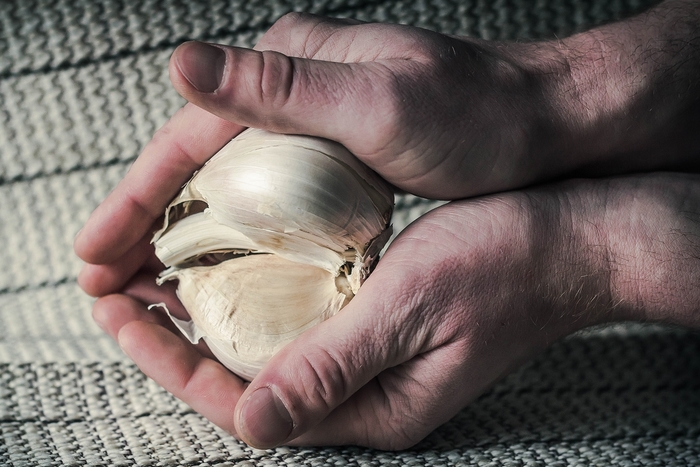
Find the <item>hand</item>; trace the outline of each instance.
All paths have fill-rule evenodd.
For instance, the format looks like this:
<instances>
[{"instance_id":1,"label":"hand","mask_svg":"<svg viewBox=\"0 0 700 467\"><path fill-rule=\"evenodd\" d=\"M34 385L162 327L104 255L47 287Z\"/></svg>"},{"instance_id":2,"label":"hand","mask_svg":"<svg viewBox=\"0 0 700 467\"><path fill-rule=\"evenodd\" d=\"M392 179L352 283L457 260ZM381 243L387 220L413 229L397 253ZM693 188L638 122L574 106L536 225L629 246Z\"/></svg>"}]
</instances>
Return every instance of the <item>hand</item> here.
<instances>
[{"instance_id":1,"label":"hand","mask_svg":"<svg viewBox=\"0 0 700 467\"><path fill-rule=\"evenodd\" d=\"M698 3L670 0L642 17L606 26L556 42L506 44L452 37L405 26L354 23L296 14L285 15L262 39L255 50L187 43L175 50L170 67L172 84L190 102L157 133L122 182L92 216L74 244L77 254L89 264L107 265L82 274L80 282L88 293L99 295L119 290L142 262L143 256L135 244L145 245L152 224L188 177L245 125L283 132L311 134L339 141L398 188L423 196L451 199L510 189L577 171L598 175L664 167L698 168L700 87L694 85L699 52L693 47L694 19L700 17Z\"/></svg>"},{"instance_id":2,"label":"hand","mask_svg":"<svg viewBox=\"0 0 700 467\"><path fill-rule=\"evenodd\" d=\"M122 295L102 297L95 304L95 318L147 375L224 429L261 449L283 444L308 445L355 444L384 449L399 449L411 446L448 419L509 371L560 337L592 324L624 319L663 319L684 324L700 325L700 221L700 178L693 176L659 175L600 181L573 181L531 190L450 203L419 219L398 237L355 298L339 314L307 332L276 355L249 386L180 337L157 310L147 311L144 304L167 299L170 293L154 286L151 278L135 280Z\"/></svg>"},{"instance_id":3,"label":"hand","mask_svg":"<svg viewBox=\"0 0 700 467\"><path fill-rule=\"evenodd\" d=\"M537 76L517 43L507 52L485 41L463 40L413 28L390 25L359 24L291 14L278 21L259 43L257 49L275 48L291 55L193 43L184 44L175 51L170 64L171 80L178 91L190 102L159 130L113 193L100 205L76 239L75 250L87 263L78 281L90 295L100 296L118 291L144 263L154 225L174 195L196 169L245 126L255 126L281 132L306 133L338 140L398 187L419 194L444 198L459 197L518 186L533 180L538 163L521 151L535 126L546 124L556 112L545 111L540 88L549 75Z\"/></svg>"},{"instance_id":4,"label":"hand","mask_svg":"<svg viewBox=\"0 0 700 467\"><path fill-rule=\"evenodd\" d=\"M561 113L554 95L555 71L565 76L565 62L550 45L538 44L496 44L485 41L452 37L416 28L384 24L366 24L291 13L278 21L252 50L193 42L178 47L170 63L171 81L180 94L189 101L229 121L282 133L310 134L339 141L382 176L401 189L426 197L452 199L521 186L540 177L545 162L538 156L556 150L552 135L564 134L563 122L552 120Z\"/></svg>"},{"instance_id":5,"label":"hand","mask_svg":"<svg viewBox=\"0 0 700 467\"><path fill-rule=\"evenodd\" d=\"M673 86L663 87L625 62L626 79L658 85L642 89L617 86L616 65L609 69L611 88L620 89L619 102L598 91L582 64L597 59L585 47L604 43L597 33L575 36L564 45L574 47L564 56L553 44L491 44L397 26L355 25L290 14L267 34L257 48L281 49L268 53L223 47L225 60L196 44L186 44L177 50L171 63L171 79L182 94L197 105L188 104L157 133L121 183L92 216L75 242L76 253L87 262L78 282L90 294L102 297L95 305L95 317L145 371L208 418L258 446L277 444L281 436L267 436L243 403L253 387L293 388L280 393L297 426L288 438L298 443L347 442L389 447L405 447L490 384L503 371L548 342L583 325L616 316L645 317L692 324L697 280L692 225L679 228L686 236L672 237L666 227L679 224L677 194L663 192L676 182L656 183L643 206L659 208L642 213L656 224L637 226L643 238L656 240L645 247L664 260L669 252L658 243L673 240L673 253L656 277L627 256L639 257L638 245L623 227L615 237L596 238L601 249L564 242L575 226L609 228L609 222L581 214L566 230L561 222L577 210L559 206L560 195L550 194L530 213L532 193L501 195L524 206L525 215L506 218L478 211L485 201L454 203L416 224L390 249L385 262L353 302L353 308L373 310L389 323L401 322L381 297L395 276L409 280L398 266L413 264L405 251L429 251L452 243L467 249L452 260L444 256L417 266L429 276L414 292L417 305L440 292L469 326L472 338L445 333L459 342L452 347L465 352L465 364L424 390L451 387L455 379L468 377L471 385L444 411L429 404L410 411L405 419L391 417L382 424L398 431L393 435L376 434L344 416L364 399L376 401L378 382L395 382L400 373L424 360L432 347L445 348L449 342L425 333L376 358L374 372L403 358L407 360L373 380L369 366L359 373L337 369L318 377L328 399L310 393L308 408L290 381L295 379L278 366L281 360L314 362L293 349L323 343L318 331L311 331L272 362L249 388L211 359L205 348L194 349L172 333L162 315L143 309L143 304L172 298L172 290L154 288L154 272L160 268L147 241L166 205L189 176L245 125L325 136L342 142L395 185L418 194L446 198L472 195L519 186L586 167L597 173L677 164L697 151L697 134L688 131L697 120L697 101L689 97L698 88L686 85L687 70L693 70L692 46L677 51ZM612 265L607 278L618 277L617 269L628 270L618 286L633 305L606 307L606 288L597 282L596 268ZM535 258L527 248L535 225L560 237ZM605 184L591 200L591 188L571 191L582 209L588 198L597 213L607 212ZM464 267L453 289L443 290L433 279L451 262ZM460 235L466 228L480 233L496 227L502 221L503 242L481 242ZM629 96L673 96L668 99L638 101L664 110L653 113L630 113ZM514 289L542 306L505 312ZM476 227L448 223L440 230L429 220L448 212L458 220L477 219ZM470 296L498 278L504 286L496 296ZM537 332L523 324L548 311L554 317ZM590 272L577 270L590 262L568 264L570 254L598 261ZM677 182L689 192L687 212L697 213L692 184ZM488 329L487 304L505 330ZM344 425L334 440L324 438L323 427ZM340 373L350 375L337 391L327 383ZM562 268L532 273L532 264L560 264ZM443 243L429 244L434 228L445 235ZM365 314L346 312L324 326ZM606 155L614 154L620 164L605 170ZM494 339L487 347L474 344L491 331ZM677 126L678 102L691 103L682 108L683 124ZM358 353L349 334L347 352L353 359ZM260 405L259 420L277 410ZM620 192L646 193L633 183ZM387 336L408 337L389 326ZM369 332L366 323L357 322L357 333ZM663 291L684 284L677 296ZM406 307L396 312L400 318L412 315ZM517 327L533 332L520 334L510 342ZM660 129L648 122L663 115ZM493 362L493 368L480 368L477 361ZM617 214L613 216L637 222L640 218ZM581 290L564 287L585 282ZM358 394L330 412L350 394ZM390 296L400 302L410 294ZM482 264L469 263L469 259L482 258ZM640 286L640 279L656 287ZM420 386L418 380L404 388ZM674 202L663 204L664 195ZM622 252L609 257L608 250Z\"/></svg>"},{"instance_id":6,"label":"hand","mask_svg":"<svg viewBox=\"0 0 700 467\"><path fill-rule=\"evenodd\" d=\"M398 25L366 24L295 14L286 15L269 30L253 50L188 42L175 52L170 69L173 85L187 100L229 121L278 132L310 134L337 140L394 185L406 191L429 198L454 199L516 188L552 178L582 174L599 176L645 170L697 170L700 141L700 88L695 77L700 58L696 26L700 18L700 4L683 0L669 0L641 16L605 26L561 40L530 43L499 43L446 35Z\"/></svg>"}]
</instances>

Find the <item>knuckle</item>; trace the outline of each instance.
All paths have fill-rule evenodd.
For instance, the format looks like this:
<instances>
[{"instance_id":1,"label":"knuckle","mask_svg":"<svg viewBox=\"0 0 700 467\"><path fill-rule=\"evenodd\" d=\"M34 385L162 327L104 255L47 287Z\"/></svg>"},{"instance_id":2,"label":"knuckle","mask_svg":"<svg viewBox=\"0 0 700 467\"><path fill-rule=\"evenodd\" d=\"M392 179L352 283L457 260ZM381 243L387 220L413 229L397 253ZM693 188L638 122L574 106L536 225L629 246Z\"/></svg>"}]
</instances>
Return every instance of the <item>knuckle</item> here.
<instances>
[{"instance_id":1,"label":"knuckle","mask_svg":"<svg viewBox=\"0 0 700 467\"><path fill-rule=\"evenodd\" d=\"M285 55L280 53L269 51L263 51L261 57L262 63L261 68L260 97L263 105L270 105L276 108L283 106L288 100L292 92L293 78L293 64L291 59Z\"/></svg>"},{"instance_id":2,"label":"knuckle","mask_svg":"<svg viewBox=\"0 0 700 467\"><path fill-rule=\"evenodd\" d=\"M173 128L183 117L184 111L184 107L180 107L173 115L168 122L155 131L151 139L147 144L151 146L159 146L168 141L172 139L174 133Z\"/></svg>"},{"instance_id":3,"label":"knuckle","mask_svg":"<svg viewBox=\"0 0 700 467\"><path fill-rule=\"evenodd\" d=\"M303 407L314 407L319 412L327 413L347 398L349 387L348 371L344 362L330 351L318 348L314 351L303 354L296 369L299 380L297 396L298 400L292 401L290 409L295 411Z\"/></svg>"},{"instance_id":4,"label":"knuckle","mask_svg":"<svg viewBox=\"0 0 700 467\"><path fill-rule=\"evenodd\" d=\"M386 397L381 407L376 407L375 416L363 420L364 425L359 434L359 444L387 451L398 451L408 449L417 444L426 434L425 421L411 416L405 400L399 403Z\"/></svg>"},{"instance_id":5,"label":"knuckle","mask_svg":"<svg viewBox=\"0 0 700 467\"><path fill-rule=\"evenodd\" d=\"M390 160L394 156L397 147L402 147L405 141L403 133L406 129L404 118L406 101L403 97L400 86L397 82L399 78L389 70L374 70L363 74L355 73L350 82L351 86L347 86L338 92L342 97L353 99L357 106L358 113L364 114L364 118L356 123L362 130L355 133L364 135L362 139L358 141L354 148L354 152L361 156L365 156L380 163L386 158Z\"/></svg>"},{"instance_id":6,"label":"knuckle","mask_svg":"<svg viewBox=\"0 0 700 467\"><path fill-rule=\"evenodd\" d=\"M289 49L292 44L296 42L293 36L297 36L297 30L302 28L312 20L313 16L309 14L296 12L288 12L277 20L273 24L258 42L256 46L257 50L264 50L268 49L272 50Z\"/></svg>"},{"instance_id":7,"label":"knuckle","mask_svg":"<svg viewBox=\"0 0 700 467\"><path fill-rule=\"evenodd\" d=\"M414 271L402 271L397 274L395 279L384 284L391 286L392 292L382 307L383 322L376 326L386 334L391 336L391 351L396 353L388 357L395 359L399 358L403 354L414 354L425 346L427 337L433 327L432 319L435 317L434 308L433 284L429 283L429 279Z\"/></svg>"},{"instance_id":8,"label":"knuckle","mask_svg":"<svg viewBox=\"0 0 700 467\"><path fill-rule=\"evenodd\" d=\"M292 28L299 25L304 23L315 16L307 13L299 12L288 12L282 16L273 24L272 28Z\"/></svg>"},{"instance_id":9,"label":"knuckle","mask_svg":"<svg viewBox=\"0 0 700 467\"><path fill-rule=\"evenodd\" d=\"M152 136L150 140L146 145L144 152L153 148L164 147L169 146L172 139L173 139L174 133L173 129L169 125L165 125L157 130Z\"/></svg>"},{"instance_id":10,"label":"knuckle","mask_svg":"<svg viewBox=\"0 0 700 467\"><path fill-rule=\"evenodd\" d=\"M365 426L359 437L358 444L386 451L399 451L408 449L416 445L425 435L425 433L420 433L415 428L413 420L408 420L392 409L388 418L371 417L364 421ZM406 407L401 407L399 411L405 411Z\"/></svg>"}]
</instances>

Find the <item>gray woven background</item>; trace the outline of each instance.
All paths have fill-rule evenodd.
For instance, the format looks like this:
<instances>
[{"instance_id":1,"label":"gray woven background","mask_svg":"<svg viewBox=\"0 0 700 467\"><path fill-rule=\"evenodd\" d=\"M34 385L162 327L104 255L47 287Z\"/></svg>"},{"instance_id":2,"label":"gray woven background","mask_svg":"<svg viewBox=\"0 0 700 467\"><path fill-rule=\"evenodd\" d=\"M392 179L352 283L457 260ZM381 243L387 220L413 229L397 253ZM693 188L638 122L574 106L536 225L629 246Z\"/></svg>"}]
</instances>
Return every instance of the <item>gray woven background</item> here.
<instances>
[{"instance_id":1,"label":"gray woven background","mask_svg":"<svg viewBox=\"0 0 700 467\"><path fill-rule=\"evenodd\" d=\"M511 466L636 465L700 465L700 337L691 331L656 326L620 325L577 334L560 343L498 385L415 448L402 453L387 453L355 448L253 450L231 439L142 375L90 320L91 299L81 294L74 281L80 265L72 253L72 238L96 205L109 193L152 134L183 102L169 86L166 64L175 45L192 38L249 46L284 12L295 10L374 21L395 22L492 39L534 39L568 35L576 31L641 11L654 2L629 0L472 0L408 1L321 0L290 3L270 0L195 1L0 1L0 287L0 465L359 465L507 465ZM436 204L405 195L399 198L394 223L399 229Z\"/></svg>"}]
</instances>

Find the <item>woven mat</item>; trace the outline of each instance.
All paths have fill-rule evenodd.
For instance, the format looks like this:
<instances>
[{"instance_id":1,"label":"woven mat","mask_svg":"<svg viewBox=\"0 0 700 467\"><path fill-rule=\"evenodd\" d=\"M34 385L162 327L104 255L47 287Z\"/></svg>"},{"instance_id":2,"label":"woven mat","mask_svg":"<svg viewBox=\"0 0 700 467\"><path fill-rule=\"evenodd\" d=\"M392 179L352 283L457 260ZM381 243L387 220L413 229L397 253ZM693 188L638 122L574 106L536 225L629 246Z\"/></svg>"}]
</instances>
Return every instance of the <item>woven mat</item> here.
<instances>
[{"instance_id":1,"label":"woven mat","mask_svg":"<svg viewBox=\"0 0 700 467\"><path fill-rule=\"evenodd\" d=\"M183 0L101 1L0 1L0 308L0 465L28 466L41 465L194 465L461 465L558 466L581 465L700 465L700 336L687 330L656 326L620 325L582 332L566 339L510 376L413 449L398 454L351 448L253 450L229 437L145 377L90 320L91 300L78 290L75 280L80 264L71 251L72 238L94 208L122 176L154 131L183 103L169 85L166 63L174 47L187 38L250 46L292 3L270 0L193 2ZM400 22L436 30L493 39L530 39L558 37L643 10L654 2L629 0L416 0L409 2L346 0L294 1L294 10L373 21ZM399 229L438 203L400 195L394 225Z\"/></svg>"}]
</instances>

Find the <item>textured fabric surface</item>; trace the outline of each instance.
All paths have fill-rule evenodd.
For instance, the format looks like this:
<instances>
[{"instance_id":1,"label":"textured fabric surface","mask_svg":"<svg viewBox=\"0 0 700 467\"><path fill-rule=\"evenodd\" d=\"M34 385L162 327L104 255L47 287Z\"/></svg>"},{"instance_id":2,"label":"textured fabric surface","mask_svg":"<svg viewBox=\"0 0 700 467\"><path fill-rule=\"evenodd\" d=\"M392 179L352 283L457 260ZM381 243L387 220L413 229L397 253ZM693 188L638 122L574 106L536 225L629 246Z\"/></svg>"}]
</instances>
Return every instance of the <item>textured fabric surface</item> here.
<instances>
[{"instance_id":1,"label":"textured fabric surface","mask_svg":"<svg viewBox=\"0 0 700 467\"><path fill-rule=\"evenodd\" d=\"M621 325L583 332L564 340L507 378L416 447L405 452L389 453L357 448L254 450L232 439L142 375L89 319L92 300L78 290L75 280L80 264L72 253L72 239L89 214L119 180L155 130L183 103L168 84L167 58L178 43L192 38L249 46L284 12L295 10L374 21L402 22L436 30L493 39L532 39L558 37L643 10L654 2L629 0L446 0L397 2L350 0L317 0L289 3L275 0L187 1L182 0L106 1L6 1L0 2L0 241L0 465L163 465L397 465L562 466L585 465L700 465L700 337L691 331L655 326ZM398 230L438 203L400 195L394 223Z\"/></svg>"}]
</instances>

